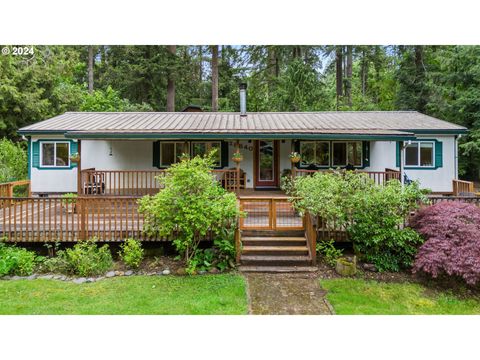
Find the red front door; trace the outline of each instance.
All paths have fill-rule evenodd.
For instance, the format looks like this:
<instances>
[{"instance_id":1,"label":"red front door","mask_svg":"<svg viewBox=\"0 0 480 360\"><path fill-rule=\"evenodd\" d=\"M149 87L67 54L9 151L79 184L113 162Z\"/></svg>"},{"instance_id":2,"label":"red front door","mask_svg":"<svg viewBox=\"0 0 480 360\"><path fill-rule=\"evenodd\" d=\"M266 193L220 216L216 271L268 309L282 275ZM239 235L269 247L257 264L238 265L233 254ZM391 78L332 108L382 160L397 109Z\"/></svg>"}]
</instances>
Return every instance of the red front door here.
<instances>
[{"instance_id":1,"label":"red front door","mask_svg":"<svg viewBox=\"0 0 480 360\"><path fill-rule=\"evenodd\" d=\"M279 185L279 175L278 152L278 141L270 140L259 140L255 142L254 172L255 170L255 188L277 188Z\"/></svg>"}]
</instances>

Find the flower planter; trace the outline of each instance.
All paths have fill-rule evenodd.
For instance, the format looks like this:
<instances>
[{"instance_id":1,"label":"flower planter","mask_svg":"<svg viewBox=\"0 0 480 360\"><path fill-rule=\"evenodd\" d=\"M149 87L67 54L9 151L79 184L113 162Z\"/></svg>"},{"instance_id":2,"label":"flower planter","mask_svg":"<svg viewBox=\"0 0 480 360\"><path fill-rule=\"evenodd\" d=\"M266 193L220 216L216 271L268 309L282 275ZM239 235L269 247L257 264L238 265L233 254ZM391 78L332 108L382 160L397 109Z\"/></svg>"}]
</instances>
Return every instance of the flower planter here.
<instances>
[{"instance_id":1,"label":"flower planter","mask_svg":"<svg viewBox=\"0 0 480 360\"><path fill-rule=\"evenodd\" d=\"M295 164L299 162L300 162L301 158L299 157L294 157L290 158L291 162Z\"/></svg>"}]
</instances>

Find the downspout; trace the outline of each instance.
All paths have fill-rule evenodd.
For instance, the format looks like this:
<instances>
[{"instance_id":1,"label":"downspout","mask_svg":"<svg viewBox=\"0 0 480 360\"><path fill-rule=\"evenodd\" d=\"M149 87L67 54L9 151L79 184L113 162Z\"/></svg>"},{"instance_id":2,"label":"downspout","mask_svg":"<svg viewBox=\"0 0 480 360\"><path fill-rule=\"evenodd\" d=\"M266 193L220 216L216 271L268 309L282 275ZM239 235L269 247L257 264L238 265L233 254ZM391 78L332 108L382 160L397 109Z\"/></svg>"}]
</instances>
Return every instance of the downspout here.
<instances>
[{"instance_id":1,"label":"downspout","mask_svg":"<svg viewBox=\"0 0 480 360\"><path fill-rule=\"evenodd\" d=\"M458 180L458 139L462 136L460 135L455 135L454 140L454 179L457 180Z\"/></svg>"},{"instance_id":2,"label":"downspout","mask_svg":"<svg viewBox=\"0 0 480 360\"><path fill-rule=\"evenodd\" d=\"M401 185L403 188L404 184L404 177L403 173L404 169L403 163L404 163L403 159L403 155L405 147L405 143L406 142L402 141L400 147L400 155L399 153L400 160L400 164L399 168L400 172L400 179Z\"/></svg>"}]
</instances>

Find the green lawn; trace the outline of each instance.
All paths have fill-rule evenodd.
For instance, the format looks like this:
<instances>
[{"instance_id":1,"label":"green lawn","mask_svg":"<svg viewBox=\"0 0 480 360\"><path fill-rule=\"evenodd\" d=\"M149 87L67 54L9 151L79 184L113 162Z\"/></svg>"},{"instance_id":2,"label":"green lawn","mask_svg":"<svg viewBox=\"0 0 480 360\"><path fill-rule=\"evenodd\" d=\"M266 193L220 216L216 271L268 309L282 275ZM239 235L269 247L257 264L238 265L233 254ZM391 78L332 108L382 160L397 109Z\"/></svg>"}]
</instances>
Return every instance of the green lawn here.
<instances>
[{"instance_id":1,"label":"green lawn","mask_svg":"<svg viewBox=\"0 0 480 360\"><path fill-rule=\"evenodd\" d=\"M247 314L247 304L244 278L236 275L227 274L225 275L208 275L187 277L167 276L141 276L106 279L99 282L79 285L69 282L64 282L53 280L32 280L0 281L0 314L187 314Z\"/></svg>"},{"instance_id":2,"label":"green lawn","mask_svg":"<svg viewBox=\"0 0 480 360\"><path fill-rule=\"evenodd\" d=\"M328 291L327 298L338 314L374 314L378 315L411 314L480 314L480 301L472 299L462 300L449 293L434 293L427 295L424 287L418 284L408 283L383 283L358 279L332 279L320 281L321 286Z\"/></svg>"}]
</instances>

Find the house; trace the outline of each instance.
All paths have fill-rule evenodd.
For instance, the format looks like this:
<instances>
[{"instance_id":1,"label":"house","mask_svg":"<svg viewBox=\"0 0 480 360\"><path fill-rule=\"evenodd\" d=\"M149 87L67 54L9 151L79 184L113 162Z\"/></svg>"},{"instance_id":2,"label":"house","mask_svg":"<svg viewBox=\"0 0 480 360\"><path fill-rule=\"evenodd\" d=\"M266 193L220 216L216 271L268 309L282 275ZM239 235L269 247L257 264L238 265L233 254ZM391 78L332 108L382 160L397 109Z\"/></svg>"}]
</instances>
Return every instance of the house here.
<instances>
[{"instance_id":1,"label":"house","mask_svg":"<svg viewBox=\"0 0 480 360\"><path fill-rule=\"evenodd\" d=\"M294 166L298 176L312 171L346 167L366 172L379 183L391 178L418 180L423 188L430 188L434 193L452 194L452 180L458 178L458 138L467 132L466 128L413 111L289 112L248 113L244 110L238 113L212 112L127 112L69 112L20 129L19 133L27 137L29 145L29 171L32 195L44 195L76 192L118 195L129 189L156 191L155 176L179 160L180 154L201 155L213 148L218 149L215 172L223 183L254 190L279 188L281 175L293 169L289 156L294 151L300 153L301 161ZM243 155L237 176L237 165L232 159L232 154L238 151ZM73 162L69 156L79 152L80 162Z\"/></svg>"}]
</instances>

